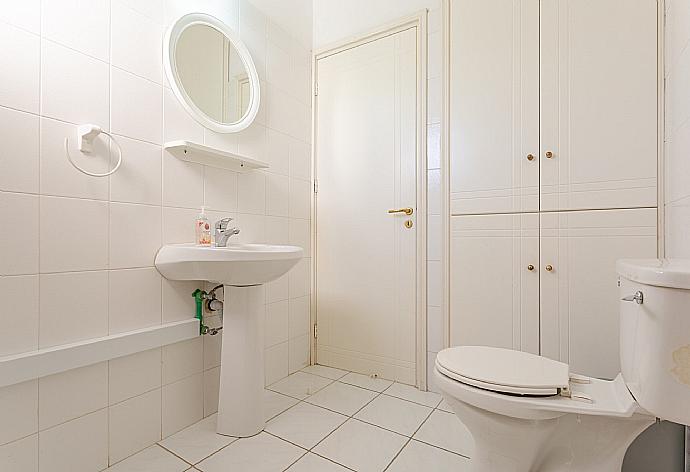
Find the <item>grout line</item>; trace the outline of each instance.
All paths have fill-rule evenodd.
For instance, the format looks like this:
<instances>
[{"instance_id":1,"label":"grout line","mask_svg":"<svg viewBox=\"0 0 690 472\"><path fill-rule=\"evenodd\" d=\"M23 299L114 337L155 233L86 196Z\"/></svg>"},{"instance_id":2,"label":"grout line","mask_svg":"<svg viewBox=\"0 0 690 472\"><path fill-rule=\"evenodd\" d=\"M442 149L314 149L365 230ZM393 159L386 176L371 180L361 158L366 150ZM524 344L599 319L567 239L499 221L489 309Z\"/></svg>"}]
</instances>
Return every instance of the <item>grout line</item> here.
<instances>
[{"instance_id":1,"label":"grout line","mask_svg":"<svg viewBox=\"0 0 690 472\"><path fill-rule=\"evenodd\" d=\"M158 442L155 444L187 464L191 467L195 466L194 465L170 449L163 445Z\"/></svg>"},{"instance_id":2,"label":"grout line","mask_svg":"<svg viewBox=\"0 0 690 472\"><path fill-rule=\"evenodd\" d=\"M466 459L471 459L470 457L460 453L445 448L437 445L432 444L428 442L421 440L418 438L411 438L416 441L424 444L428 446L434 447L442 450L462 457Z\"/></svg>"},{"instance_id":3,"label":"grout line","mask_svg":"<svg viewBox=\"0 0 690 472\"><path fill-rule=\"evenodd\" d=\"M329 458L312 450L310 453L330 462L338 465L348 470L356 471L350 467L336 461L331 458Z\"/></svg>"},{"instance_id":4,"label":"grout line","mask_svg":"<svg viewBox=\"0 0 690 472\"><path fill-rule=\"evenodd\" d=\"M406 442L405 443L401 448L394 456L386 466L383 470L383 472L387 471L390 467L395 461L402 452L409 444L412 440L412 438L408 437Z\"/></svg>"},{"instance_id":5,"label":"grout line","mask_svg":"<svg viewBox=\"0 0 690 472\"><path fill-rule=\"evenodd\" d=\"M309 453L306 451L294 461L287 466L283 471L284 472L286 471ZM280 439L282 438L277 438Z\"/></svg>"},{"instance_id":6,"label":"grout line","mask_svg":"<svg viewBox=\"0 0 690 472\"><path fill-rule=\"evenodd\" d=\"M436 409L432 409L425 418L415 430L409 438L408 440L398 452L384 469L384 472L389 469L390 466L394 463L397 458L402 452L410 443L413 439L414 435L418 432L431 416Z\"/></svg>"}]
</instances>

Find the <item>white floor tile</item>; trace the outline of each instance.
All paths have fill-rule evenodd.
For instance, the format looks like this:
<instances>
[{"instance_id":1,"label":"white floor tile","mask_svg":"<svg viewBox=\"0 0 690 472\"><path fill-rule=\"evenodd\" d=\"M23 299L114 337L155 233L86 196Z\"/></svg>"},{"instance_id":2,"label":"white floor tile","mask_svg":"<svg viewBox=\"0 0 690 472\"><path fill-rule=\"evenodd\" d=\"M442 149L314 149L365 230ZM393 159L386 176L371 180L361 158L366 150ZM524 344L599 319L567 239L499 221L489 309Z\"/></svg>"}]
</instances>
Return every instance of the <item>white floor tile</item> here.
<instances>
[{"instance_id":1,"label":"white floor tile","mask_svg":"<svg viewBox=\"0 0 690 472\"><path fill-rule=\"evenodd\" d=\"M384 395L380 395L355 415L356 418L396 432L406 436L411 437L433 410L428 407L397 398Z\"/></svg>"},{"instance_id":2,"label":"white floor tile","mask_svg":"<svg viewBox=\"0 0 690 472\"><path fill-rule=\"evenodd\" d=\"M413 437L413 438L432 445L436 446L470 457L473 451L473 439L470 432L460 421L455 414L446 412L439 410L435 410Z\"/></svg>"},{"instance_id":3,"label":"white floor tile","mask_svg":"<svg viewBox=\"0 0 690 472\"><path fill-rule=\"evenodd\" d=\"M266 421L267 421L281 413L297 403L300 400L266 389L264 392L264 414Z\"/></svg>"},{"instance_id":4,"label":"white floor tile","mask_svg":"<svg viewBox=\"0 0 690 472\"><path fill-rule=\"evenodd\" d=\"M384 394L421 404L433 408L437 407L442 400L442 398L439 394L431 392L424 392L412 386L395 382L383 392Z\"/></svg>"},{"instance_id":5,"label":"white floor tile","mask_svg":"<svg viewBox=\"0 0 690 472\"><path fill-rule=\"evenodd\" d=\"M382 472L409 439L403 436L354 419L350 419L318 445L314 448L314 452L346 466L361 472Z\"/></svg>"},{"instance_id":6,"label":"white floor tile","mask_svg":"<svg viewBox=\"0 0 690 472\"><path fill-rule=\"evenodd\" d=\"M444 398L438 406L438 409L440 409L447 412L454 413L449 403L448 403Z\"/></svg>"},{"instance_id":7,"label":"white floor tile","mask_svg":"<svg viewBox=\"0 0 690 472\"><path fill-rule=\"evenodd\" d=\"M337 382L335 382L305 400L308 402L349 416L354 414L378 395L374 392L354 386Z\"/></svg>"},{"instance_id":8,"label":"white floor tile","mask_svg":"<svg viewBox=\"0 0 690 472\"><path fill-rule=\"evenodd\" d=\"M108 468L106 472L180 472L188 470L189 465L169 452L157 445L154 445Z\"/></svg>"},{"instance_id":9,"label":"white floor tile","mask_svg":"<svg viewBox=\"0 0 690 472\"><path fill-rule=\"evenodd\" d=\"M462 456L413 440L412 439L396 458L386 472L417 472L421 470L426 470L436 472L470 472L470 460Z\"/></svg>"},{"instance_id":10,"label":"white floor tile","mask_svg":"<svg viewBox=\"0 0 690 472\"><path fill-rule=\"evenodd\" d=\"M267 424L266 431L279 437L305 448L310 449L348 419L346 416L315 406L304 403L300 403L279 415Z\"/></svg>"},{"instance_id":11,"label":"white floor tile","mask_svg":"<svg viewBox=\"0 0 690 472\"><path fill-rule=\"evenodd\" d=\"M347 371L331 367L319 365L311 365L313 366L308 366L302 369L302 371L308 373L328 378L334 380L339 379L344 376L348 373Z\"/></svg>"},{"instance_id":12,"label":"white floor tile","mask_svg":"<svg viewBox=\"0 0 690 472\"><path fill-rule=\"evenodd\" d=\"M330 384L333 380L302 372L297 372L269 386L269 389L301 400L315 393Z\"/></svg>"},{"instance_id":13,"label":"white floor tile","mask_svg":"<svg viewBox=\"0 0 690 472\"><path fill-rule=\"evenodd\" d=\"M17 471L36 472L39 470L38 457L38 433L34 435L0 446L0 470L7 471Z\"/></svg>"},{"instance_id":14,"label":"white floor tile","mask_svg":"<svg viewBox=\"0 0 690 472\"><path fill-rule=\"evenodd\" d=\"M202 460L236 440L236 438L220 435L216 433L216 429L217 415L213 415L163 440L160 444L177 455L190 463L194 464Z\"/></svg>"},{"instance_id":15,"label":"white floor tile","mask_svg":"<svg viewBox=\"0 0 690 472\"><path fill-rule=\"evenodd\" d=\"M350 470L337 464L312 453L308 453L289 468L286 472L346 472Z\"/></svg>"},{"instance_id":16,"label":"white floor tile","mask_svg":"<svg viewBox=\"0 0 690 472\"><path fill-rule=\"evenodd\" d=\"M382 392L392 385L393 381L378 378L374 378L366 375L351 372L338 380L342 382L378 392Z\"/></svg>"},{"instance_id":17,"label":"white floor tile","mask_svg":"<svg viewBox=\"0 0 690 472\"><path fill-rule=\"evenodd\" d=\"M284 470L302 456L307 451L266 433L261 433L255 436L238 440L195 466L198 469L204 472L226 472L230 471L273 472Z\"/></svg>"}]
</instances>

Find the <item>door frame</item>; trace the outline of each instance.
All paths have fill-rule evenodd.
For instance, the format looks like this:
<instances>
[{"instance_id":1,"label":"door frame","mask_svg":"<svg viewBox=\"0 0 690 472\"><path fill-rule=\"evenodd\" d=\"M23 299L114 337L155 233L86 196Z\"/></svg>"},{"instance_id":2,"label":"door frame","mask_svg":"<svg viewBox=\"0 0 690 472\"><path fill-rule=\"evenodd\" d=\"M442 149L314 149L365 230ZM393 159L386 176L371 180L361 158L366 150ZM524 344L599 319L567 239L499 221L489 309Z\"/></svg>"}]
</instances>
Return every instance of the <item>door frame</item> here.
<instances>
[{"instance_id":1,"label":"door frame","mask_svg":"<svg viewBox=\"0 0 690 472\"><path fill-rule=\"evenodd\" d=\"M318 137L317 115L318 95L317 84L319 60L330 56L412 28L416 28L417 50L417 67L416 148L417 190L416 209L417 213L416 244L416 267L415 366L416 385L420 390L427 391L427 198L427 21L428 9L355 36L337 42L314 51L312 58L312 142L311 158L312 162L311 229L311 293L310 324L311 328L310 345L310 364L314 365L317 361L316 345L317 297L317 251L316 230L317 226L316 177L317 165L316 144Z\"/></svg>"}]
</instances>

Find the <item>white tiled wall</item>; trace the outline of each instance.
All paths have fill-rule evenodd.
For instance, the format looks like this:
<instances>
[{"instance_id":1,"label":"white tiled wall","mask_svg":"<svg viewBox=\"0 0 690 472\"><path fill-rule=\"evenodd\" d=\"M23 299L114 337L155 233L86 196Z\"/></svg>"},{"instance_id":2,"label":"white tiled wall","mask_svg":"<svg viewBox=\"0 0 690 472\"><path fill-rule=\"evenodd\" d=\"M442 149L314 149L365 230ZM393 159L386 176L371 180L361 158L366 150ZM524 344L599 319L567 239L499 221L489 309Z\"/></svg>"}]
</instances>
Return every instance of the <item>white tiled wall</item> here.
<instances>
[{"instance_id":1,"label":"white tiled wall","mask_svg":"<svg viewBox=\"0 0 690 472\"><path fill-rule=\"evenodd\" d=\"M665 198L666 220L666 251L668 257L690 258L690 90L687 86L690 80L690 8L688 2L681 0L666 0L667 11L666 26L666 72L666 138L665 161L666 167Z\"/></svg>"},{"instance_id":2,"label":"white tiled wall","mask_svg":"<svg viewBox=\"0 0 690 472\"><path fill-rule=\"evenodd\" d=\"M427 348L428 354L427 377L429 390L438 391L434 386L432 373L436 355L444 346L444 321L442 309L443 284L442 275L443 266L441 257L442 251L442 225L441 206L442 202L441 183L441 127L443 90L442 53L443 43L442 14L440 2L435 2L435 8L429 11L428 20L428 82L427 130L428 205L427 288Z\"/></svg>"},{"instance_id":3,"label":"white tiled wall","mask_svg":"<svg viewBox=\"0 0 690 472\"><path fill-rule=\"evenodd\" d=\"M664 199L666 215L666 257L690 258L690 90L688 86L690 79L690 3L682 0L666 0L665 76L666 80L665 167L665 195ZM687 441L686 450L686 470L690 472L690 429L686 434Z\"/></svg>"},{"instance_id":4,"label":"white tiled wall","mask_svg":"<svg viewBox=\"0 0 690 472\"><path fill-rule=\"evenodd\" d=\"M0 13L0 127L3 145L0 155L0 325L0 356L8 355L193 317L195 307L191 293L199 284L166 281L152 265L160 244L193 241L193 222L200 206L208 205L211 219L232 215L241 229L240 241L300 244L309 255L310 141L310 52L244 0L23 0L3 3ZM61 472L98 471L216 411L220 336L200 338L0 389L0 470ZM194 10L212 13L240 32L255 60L262 83L262 105L255 124L237 135L222 135L205 130L183 111L173 96L162 73L161 40L165 27L180 14ZM266 382L273 382L309 363L309 260L304 260L290 273L267 287ZM196 140L269 162L269 171L240 174L182 162L162 152L161 143L176 139ZM107 142L98 146L93 158L80 157L74 146L75 125L92 122L115 134L125 158L121 169L109 178L89 178L69 166L62 148L66 136L80 165L99 171L107 169Z\"/></svg>"}]
</instances>

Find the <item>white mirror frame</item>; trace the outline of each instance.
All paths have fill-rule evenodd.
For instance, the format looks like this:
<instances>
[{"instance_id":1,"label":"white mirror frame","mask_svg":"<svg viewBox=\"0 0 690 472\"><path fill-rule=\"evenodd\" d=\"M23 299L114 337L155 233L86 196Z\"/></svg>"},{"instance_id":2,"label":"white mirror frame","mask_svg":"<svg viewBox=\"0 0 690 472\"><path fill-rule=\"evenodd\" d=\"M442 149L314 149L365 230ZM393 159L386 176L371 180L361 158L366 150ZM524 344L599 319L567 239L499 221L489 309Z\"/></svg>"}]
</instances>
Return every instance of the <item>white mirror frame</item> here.
<instances>
[{"instance_id":1,"label":"white mirror frame","mask_svg":"<svg viewBox=\"0 0 690 472\"><path fill-rule=\"evenodd\" d=\"M256 68L249 52L237 33L220 20L210 15L202 13L190 13L180 17L168 28L163 43L163 62L166 75L173 92L178 100L189 114L202 125L214 131L222 133L231 133L238 132L248 127L254 120L258 112L260 101L260 83ZM226 124L213 120L198 107L184 89L177 72L175 56L177 42L185 29L198 24L208 26L217 30L228 38L230 42L235 48L247 71L250 84L250 101L247 111L241 119L234 123Z\"/></svg>"}]
</instances>

